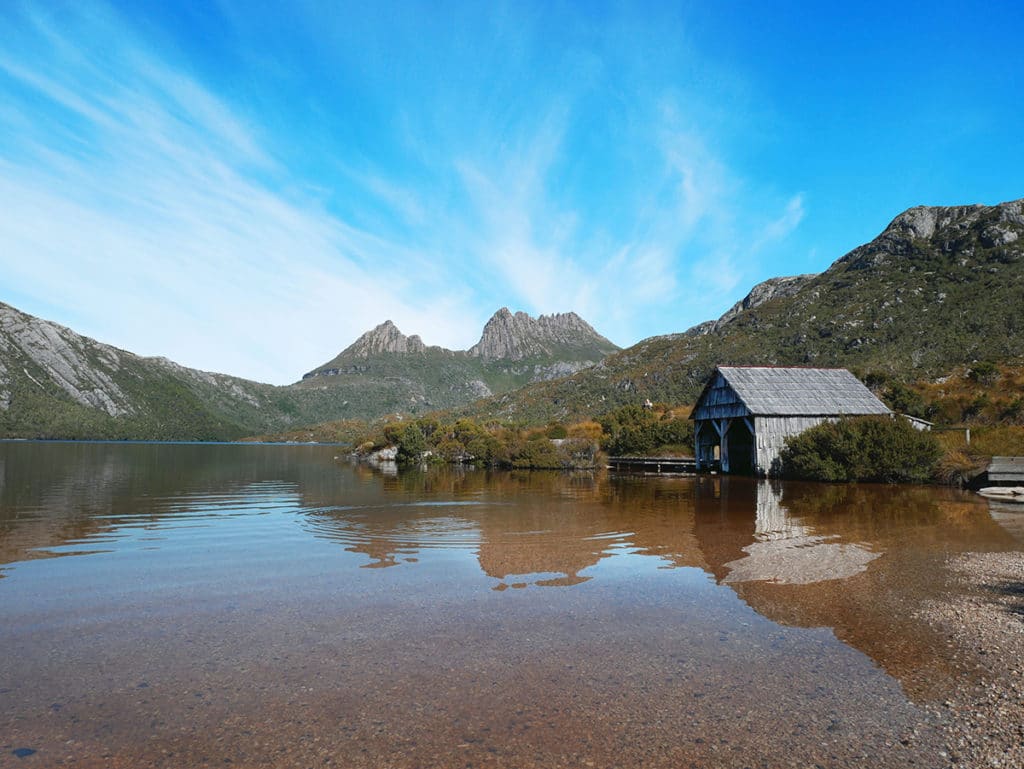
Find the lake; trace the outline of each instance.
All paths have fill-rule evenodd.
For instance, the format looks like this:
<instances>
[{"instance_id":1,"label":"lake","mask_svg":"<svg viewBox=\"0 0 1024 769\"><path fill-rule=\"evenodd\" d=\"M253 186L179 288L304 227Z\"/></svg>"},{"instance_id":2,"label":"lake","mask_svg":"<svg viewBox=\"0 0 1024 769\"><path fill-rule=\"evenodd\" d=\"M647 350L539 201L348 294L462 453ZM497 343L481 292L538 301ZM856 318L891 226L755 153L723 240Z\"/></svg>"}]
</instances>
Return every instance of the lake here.
<instances>
[{"instance_id":1,"label":"lake","mask_svg":"<svg viewBox=\"0 0 1024 769\"><path fill-rule=\"evenodd\" d=\"M450 470L386 474L336 458L337 448L317 446L7 443L0 452L0 766L158 767L609 767L936 766L942 742L936 704L975 673L919 612L960 588L944 564L955 553L1021 550L1024 532L975 495L942 488L781 484L738 478L629 477Z\"/></svg>"}]
</instances>

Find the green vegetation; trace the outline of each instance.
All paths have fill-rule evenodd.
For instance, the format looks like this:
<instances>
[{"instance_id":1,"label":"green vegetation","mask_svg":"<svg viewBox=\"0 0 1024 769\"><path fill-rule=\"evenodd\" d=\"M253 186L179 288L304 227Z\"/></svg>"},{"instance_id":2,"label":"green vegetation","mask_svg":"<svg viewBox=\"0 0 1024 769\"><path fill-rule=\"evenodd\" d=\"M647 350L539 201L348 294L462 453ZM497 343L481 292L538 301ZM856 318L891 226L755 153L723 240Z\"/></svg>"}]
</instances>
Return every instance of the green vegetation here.
<instances>
[{"instance_id":1,"label":"green vegetation","mask_svg":"<svg viewBox=\"0 0 1024 769\"><path fill-rule=\"evenodd\" d=\"M575 469L592 468L600 464L599 444L592 422L573 425L550 425L544 428L525 428L509 427L494 423L486 425L462 418L447 422L428 416L415 419L390 422L368 430L359 440L358 454L368 455L387 446L397 447L397 462L411 466L422 462L471 464L490 467L536 469ZM565 437L553 439L547 436L549 432L564 433Z\"/></svg>"},{"instance_id":2,"label":"green vegetation","mask_svg":"<svg viewBox=\"0 0 1024 769\"><path fill-rule=\"evenodd\" d=\"M794 284L789 292L752 291L740 312L681 334L655 337L609 356L601 365L565 379L540 383L461 409L462 414L480 419L509 418L536 423L577 419L647 399L654 402L693 403L715 365L770 365L839 366L883 376L901 411L932 419L928 412L896 386L940 377L959 367L975 367L976 384L984 387L991 374L987 361L997 365L1016 358L1024 347L1024 315L1019 311L1024 290L1024 228L998 207L983 209L942 209L936 213L943 224L929 238L918 238L898 220L879 237L835 262L826 272ZM935 413L938 422L960 422L964 410L986 419L997 408L995 400L963 403L958 414ZM1024 403L1004 403L1004 418L1019 419ZM1016 233L1017 239L992 237L996 230Z\"/></svg>"},{"instance_id":3,"label":"green vegetation","mask_svg":"<svg viewBox=\"0 0 1024 769\"><path fill-rule=\"evenodd\" d=\"M681 416L675 416L673 412L663 407L655 409L633 404L618 408L599 419L604 435L602 446L611 456L665 455L680 454L693 455L693 423L686 417L688 410Z\"/></svg>"},{"instance_id":4,"label":"green vegetation","mask_svg":"<svg viewBox=\"0 0 1024 769\"><path fill-rule=\"evenodd\" d=\"M997 363L983 362L955 368L945 376L929 380L921 380L907 385L894 383L891 378L883 379L881 391L882 398L894 409L946 425L968 424L978 426L1024 425L1024 360L1017 358Z\"/></svg>"},{"instance_id":5,"label":"green vegetation","mask_svg":"<svg viewBox=\"0 0 1024 769\"><path fill-rule=\"evenodd\" d=\"M433 347L419 353L339 357L331 362L338 374L312 378L292 387L274 387L223 375L211 375L136 356L76 336L68 341L86 357L90 367L111 380L126 396L121 417L77 403L7 337L3 361L10 407L0 409L0 437L203 439L231 439L259 433L284 435L289 440L325 440L359 444L357 421L453 410L437 417L451 424L468 417L493 437L497 425L510 432L544 425L545 438L560 439L559 427L601 415L605 449L613 453L656 453L672 446L688 452L689 423L635 413L641 402L693 403L716 364L848 366L895 410L945 425L967 424L991 429L1024 425L1024 319L1019 310L1024 288L1024 230L1017 215L1001 207L970 207L933 211L940 226L925 239L901 216L877 239L849 253L820 275L762 285L719 321L683 333L647 339L573 376L520 387L541 372L557 370L550 358L489 362ZM584 346L557 351L563 361L593 360L605 348ZM426 435L430 451L454 456L467 445L460 437L436 442ZM975 445L959 448L969 464L980 460L982 451ZM474 458L498 449L475 445ZM463 405L489 390L501 394ZM522 449L531 457L540 451L533 445Z\"/></svg>"},{"instance_id":6,"label":"green vegetation","mask_svg":"<svg viewBox=\"0 0 1024 769\"><path fill-rule=\"evenodd\" d=\"M570 424L552 422L542 427L516 426L493 421L484 423L462 417L447 419L432 414L410 420L403 419L368 427L363 434L352 436L353 444L359 446L357 453L367 455L387 446L396 447L398 463L409 465L424 462L473 464L481 466L532 469L570 469L591 468L603 463L602 449L617 454L691 454L693 430L684 410L678 414L662 406L649 409L638 406L627 406L605 415L599 422L586 421Z\"/></svg>"},{"instance_id":7,"label":"green vegetation","mask_svg":"<svg viewBox=\"0 0 1024 769\"><path fill-rule=\"evenodd\" d=\"M780 461L782 476L790 478L824 481L929 482L936 477L942 450L936 438L930 433L916 430L905 420L886 417L858 417L823 423L787 440Z\"/></svg>"}]
</instances>

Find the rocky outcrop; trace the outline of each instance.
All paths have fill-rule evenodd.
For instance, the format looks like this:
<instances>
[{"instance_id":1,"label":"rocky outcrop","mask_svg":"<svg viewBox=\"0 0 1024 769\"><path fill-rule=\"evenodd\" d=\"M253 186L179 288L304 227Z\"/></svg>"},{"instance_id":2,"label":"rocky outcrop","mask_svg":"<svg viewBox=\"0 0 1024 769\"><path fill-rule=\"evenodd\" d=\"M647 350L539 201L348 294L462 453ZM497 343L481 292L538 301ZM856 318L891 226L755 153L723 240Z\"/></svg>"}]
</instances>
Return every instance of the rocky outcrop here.
<instances>
[{"instance_id":1,"label":"rocky outcrop","mask_svg":"<svg viewBox=\"0 0 1024 769\"><path fill-rule=\"evenodd\" d=\"M698 334L706 334L721 328L744 312L758 307L774 299L791 297L800 291L806 284L817 276L813 274L805 274L795 276L772 278L754 286L744 299L738 302L716 321L706 322L690 330Z\"/></svg>"},{"instance_id":2,"label":"rocky outcrop","mask_svg":"<svg viewBox=\"0 0 1024 769\"><path fill-rule=\"evenodd\" d=\"M319 420L321 414L341 415L341 409L304 398L303 394L230 376L191 369L164 358L142 357L81 335L71 329L0 303L0 437L225 440Z\"/></svg>"},{"instance_id":3,"label":"rocky outcrop","mask_svg":"<svg viewBox=\"0 0 1024 769\"><path fill-rule=\"evenodd\" d=\"M416 335L406 337L391 320L387 320L373 329L363 334L351 345L343 351L342 355L350 357L368 357L372 355L386 353L402 354L423 352L426 348L420 337Z\"/></svg>"},{"instance_id":4,"label":"rocky outcrop","mask_svg":"<svg viewBox=\"0 0 1024 769\"><path fill-rule=\"evenodd\" d=\"M9 362L13 356L22 359L24 374L44 390L43 379L55 383L78 404L99 409L114 417L130 414L133 410L128 397L112 378L111 371L116 371L120 362L120 351L79 335L67 328L23 313L7 305L0 305L0 333L4 338L4 352ZM35 377L27 370L29 366L40 369ZM10 406L10 392L0 399Z\"/></svg>"},{"instance_id":5,"label":"rocky outcrop","mask_svg":"<svg viewBox=\"0 0 1024 769\"><path fill-rule=\"evenodd\" d=\"M841 258L836 264L848 265L853 269L867 269L888 264L895 257L903 258L923 254L928 258L937 250L944 253L955 253L970 260L978 248L989 250L1017 244L1024 230L1024 199L991 206L976 205L944 207L920 206L909 209L896 217L878 237Z\"/></svg>"},{"instance_id":6,"label":"rocky outcrop","mask_svg":"<svg viewBox=\"0 0 1024 769\"><path fill-rule=\"evenodd\" d=\"M543 381L571 374L596 363L618 348L573 312L544 315L534 318L523 312L513 313L503 307L488 320L478 343L466 351L453 351L442 347L425 345L419 336L406 336L389 320L364 334L332 360L305 374L302 381L308 385L330 385L347 376L371 377L386 359L391 369L401 368L403 356L430 354L433 365L444 367L449 361L454 368L464 369L467 364L514 364L521 361L540 359L531 369L512 365L501 369L524 383L531 381ZM477 380L488 392L452 372L460 387L466 386L481 395L491 394L492 387L482 380ZM387 375L394 378L396 371L390 370Z\"/></svg>"},{"instance_id":7,"label":"rocky outcrop","mask_svg":"<svg viewBox=\"0 0 1024 769\"><path fill-rule=\"evenodd\" d=\"M462 352L424 344L418 336L405 337L389 320L365 334L330 361L304 375L295 389L318 393L317 397L350 403L346 417L367 419L398 412L417 414L427 411L457 407L534 382L548 381L571 375L596 364L618 348L573 312L534 317L502 308L489 319L476 346Z\"/></svg>"},{"instance_id":8,"label":"rocky outcrop","mask_svg":"<svg viewBox=\"0 0 1024 769\"><path fill-rule=\"evenodd\" d=\"M489 360L503 360L516 361L532 357L555 355L562 348L592 348L605 351L594 362L617 349L615 345L600 335L587 323L575 313L571 312L540 316L536 319L523 312L512 313L506 308L501 308L485 325L480 341L468 350L468 355Z\"/></svg>"}]
</instances>

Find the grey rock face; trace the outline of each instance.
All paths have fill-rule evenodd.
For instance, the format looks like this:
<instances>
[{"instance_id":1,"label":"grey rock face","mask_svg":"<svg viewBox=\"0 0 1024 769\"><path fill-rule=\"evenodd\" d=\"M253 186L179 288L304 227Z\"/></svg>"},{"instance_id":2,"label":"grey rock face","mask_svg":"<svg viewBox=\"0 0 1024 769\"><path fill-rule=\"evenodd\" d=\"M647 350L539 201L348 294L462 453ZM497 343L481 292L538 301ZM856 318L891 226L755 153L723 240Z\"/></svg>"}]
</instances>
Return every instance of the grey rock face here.
<instances>
[{"instance_id":1,"label":"grey rock face","mask_svg":"<svg viewBox=\"0 0 1024 769\"><path fill-rule=\"evenodd\" d=\"M81 405L102 409L112 416L120 416L133 412L128 398L112 379L109 372L116 369L119 363L119 356L116 350L83 337L62 326L24 314L6 305L0 305L0 336L5 337L5 353L10 354L12 348L44 371L49 378Z\"/></svg>"},{"instance_id":2,"label":"grey rock face","mask_svg":"<svg viewBox=\"0 0 1024 769\"><path fill-rule=\"evenodd\" d=\"M229 396L258 408L264 405L256 395L248 390L236 379L227 375L189 368L166 358L159 357L146 359L174 373L176 376L217 388Z\"/></svg>"},{"instance_id":3,"label":"grey rock face","mask_svg":"<svg viewBox=\"0 0 1024 769\"><path fill-rule=\"evenodd\" d=\"M359 337L354 343L344 350L342 354L354 357L368 357L375 354L386 353L417 353L425 351L426 347L419 336L415 335L407 337L396 327L392 321L388 320Z\"/></svg>"},{"instance_id":4,"label":"grey rock face","mask_svg":"<svg viewBox=\"0 0 1024 769\"><path fill-rule=\"evenodd\" d=\"M538 365L534 367L533 375L531 381L535 382L544 381L548 381L559 378L572 375L592 365L590 361L559 361L551 365L545 366Z\"/></svg>"},{"instance_id":5,"label":"grey rock face","mask_svg":"<svg viewBox=\"0 0 1024 769\"><path fill-rule=\"evenodd\" d=\"M11 392L5 388L9 385L8 372L2 361L0 361L0 410L9 410L11 402ZM7 352L9 345L4 338L0 335L0 352Z\"/></svg>"},{"instance_id":6,"label":"grey rock face","mask_svg":"<svg viewBox=\"0 0 1024 769\"><path fill-rule=\"evenodd\" d=\"M858 269L867 269L884 265L894 258L904 258L914 254L915 244L928 240L948 252L959 249L957 244L968 238L976 237L978 243L985 248L1004 247L1017 242L1024 230L1024 216L1021 200L990 206L977 205L944 207L914 207L897 216L876 239L855 249L836 262Z\"/></svg>"},{"instance_id":7,"label":"grey rock face","mask_svg":"<svg viewBox=\"0 0 1024 769\"><path fill-rule=\"evenodd\" d=\"M738 302L717 321L695 327L696 333L707 333L722 327L746 310L755 308L775 298L787 298L793 296L805 285L817 275L811 274L805 274L794 276L772 278L754 286L745 298Z\"/></svg>"},{"instance_id":8,"label":"grey rock face","mask_svg":"<svg viewBox=\"0 0 1024 769\"><path fill-rule=\"evenodd\" d=\"M493 393L491 389L480 379L468 381L466 384L467 388L475 397L479 398L490 397Z\"/></svg>"},{"instance_id":9,"label":"grey rock face","mask_svg":"<svg viewBox=\"0 0 1024 769\"><path fill-rule=\"evenodd\" d=\"M521 360L528 357L552 354L557 346L578 346L593 345L605 347L610 352L616 349L615 345L600 335L580 317L573 312L539 316L536 320L524 312L511 313L507 308L501 308L485 325L480 341L468 351L468 355L489 360Z\"/></svg>"}]
</instances>

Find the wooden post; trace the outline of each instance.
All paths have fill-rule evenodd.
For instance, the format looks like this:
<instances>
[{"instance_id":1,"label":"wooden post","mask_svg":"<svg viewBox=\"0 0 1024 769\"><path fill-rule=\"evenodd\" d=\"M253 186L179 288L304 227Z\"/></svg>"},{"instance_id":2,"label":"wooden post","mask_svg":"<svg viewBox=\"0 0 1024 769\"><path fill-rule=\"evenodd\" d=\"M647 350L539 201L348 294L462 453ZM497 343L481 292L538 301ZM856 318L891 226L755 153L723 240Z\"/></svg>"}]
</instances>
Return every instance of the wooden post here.
<instances>
[{"instance_id":1,"label":"wooden post","mask_svg":"<svg viewBox=\"0 0 1024 769\"><path fill-rule=\"evenodd\" d=\"M720 438L720 465L723 473L729 473L728 433L732 423L731 420L725 419L715 420L715 426Z\"/></svg>"}]
</instances>

